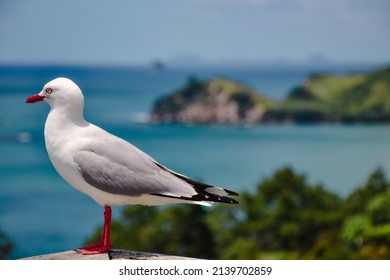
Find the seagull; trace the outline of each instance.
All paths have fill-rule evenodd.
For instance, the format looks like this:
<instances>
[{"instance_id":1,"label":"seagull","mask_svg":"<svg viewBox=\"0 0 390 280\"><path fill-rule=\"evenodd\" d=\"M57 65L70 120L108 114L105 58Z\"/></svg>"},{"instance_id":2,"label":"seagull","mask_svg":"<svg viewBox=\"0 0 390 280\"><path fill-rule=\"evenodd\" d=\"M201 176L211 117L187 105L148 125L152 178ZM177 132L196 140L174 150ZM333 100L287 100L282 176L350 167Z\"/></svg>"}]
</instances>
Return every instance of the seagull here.
<instances>
[{"instance_id":1,"label":"seagull","mask_svg":"<svg viewBox=\"0 0 390 280\"><path fill-rule=\"evenodd\" d=\"M130 143L85 120L84 115L84 98L81 90L73 81L67 78L60 77L48 82L39 93L31 96L25 102L32 103L43 101L49 105L50 109L45 123L44 134L46 148L50 159L55 169L65 181L78 190L88 195L104 208L104 224L100 241L95 244L88 245L76 250L79 253L87 255L104 253L110 250L111 246L110 237L110 226L112 214L111 206L138 205L155 206L176 203L185 203L211 206L215 202L231 204L239 204L236 200L229 197L239 195L233 191L199 182L179 173L175 172L159 163L150 156Z\"/></svg>"}]
</instances>

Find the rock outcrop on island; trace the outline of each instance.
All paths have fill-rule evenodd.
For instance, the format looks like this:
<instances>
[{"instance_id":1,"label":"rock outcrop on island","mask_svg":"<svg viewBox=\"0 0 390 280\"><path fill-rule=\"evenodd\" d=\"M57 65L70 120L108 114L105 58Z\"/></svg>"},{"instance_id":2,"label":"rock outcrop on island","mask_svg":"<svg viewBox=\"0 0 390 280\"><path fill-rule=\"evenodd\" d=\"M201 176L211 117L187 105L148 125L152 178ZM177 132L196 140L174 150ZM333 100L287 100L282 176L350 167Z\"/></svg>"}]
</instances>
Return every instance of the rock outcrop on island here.
<instances>
[{"instance_id":1,"label":"rock outcrop on island","mask_svg":"<svg viewBox=\"0 0 390 280\"><path fill-rule=\"evenodd\" d=\"M168 123L186 123L207 124L211 123L222 124L252 124L261 122L268 107L272 102L253 90L243 85L224 78L214 78L205 82L201 82L194 78L190 78L187 83L183 88L172 94L163 97L156 101L151 116L151 122Z\"/></svg>"},{"instance_id":2,"label":"rock outcrop on island","mask_svg":"<svg viewBox=\"0 0 390 280\"><path fill-rule=\"evenodd\" d=\"M322 74L311 74L303 84L293 89L287 96L285 100L278 102L265 98L264 95L244 85L225 78L215 78L202 82L192 77L183 88L156 101L151 116L151 121L159 123L227 124L251 124L273 122L311 123L316 122L390 122L390 66L373 72L344 75Z\"/></svg>"}]
</instances>

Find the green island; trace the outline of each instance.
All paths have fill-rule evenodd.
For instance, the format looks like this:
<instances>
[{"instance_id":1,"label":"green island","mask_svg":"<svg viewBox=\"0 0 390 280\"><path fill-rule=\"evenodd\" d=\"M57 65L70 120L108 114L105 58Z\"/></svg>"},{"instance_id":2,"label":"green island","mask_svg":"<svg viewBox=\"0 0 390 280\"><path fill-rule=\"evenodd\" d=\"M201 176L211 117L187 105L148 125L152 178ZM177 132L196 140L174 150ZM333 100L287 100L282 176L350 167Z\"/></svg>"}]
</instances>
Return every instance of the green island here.
<instances>
[{"instance_id":1,"label":"green island","mask_svg":"<svg viewBox=\"0 0 390 280\"><path fill-rule=\"evenodd\" d=\"M313 123L328 122L351 123L374 123L390 121L390 66L369 72L340 75L325 73L316 73L309 75L303 84L291 90L285 99L281 101L277 101L266 98L264 94L239 83L226 78L216 77L206 81L200 81L194 77L190 77L185 86L156 100L150 116L151 121L157 123L182 123L205 124L249 124L272 123Z\"/></svg>"}]
</instances>

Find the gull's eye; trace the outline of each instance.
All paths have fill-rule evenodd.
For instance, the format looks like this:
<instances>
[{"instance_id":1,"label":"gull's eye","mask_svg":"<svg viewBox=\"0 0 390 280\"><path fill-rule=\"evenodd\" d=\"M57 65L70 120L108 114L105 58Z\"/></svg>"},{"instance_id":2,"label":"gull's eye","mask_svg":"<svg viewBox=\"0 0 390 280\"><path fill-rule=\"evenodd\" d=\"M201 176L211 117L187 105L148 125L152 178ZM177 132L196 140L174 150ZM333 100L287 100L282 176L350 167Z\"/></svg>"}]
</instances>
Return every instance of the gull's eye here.
<instances>
[{"instance_id":1,"label":"gull's eye","mask_svg":"<svg viewBox=\"0 0 390 280\"><path fill-rule=\"evenodd\" d=\"M53 88L46 88L45 91L46 93L51 94L53 90L51 89Z\"/></svg>"}]
</instances>

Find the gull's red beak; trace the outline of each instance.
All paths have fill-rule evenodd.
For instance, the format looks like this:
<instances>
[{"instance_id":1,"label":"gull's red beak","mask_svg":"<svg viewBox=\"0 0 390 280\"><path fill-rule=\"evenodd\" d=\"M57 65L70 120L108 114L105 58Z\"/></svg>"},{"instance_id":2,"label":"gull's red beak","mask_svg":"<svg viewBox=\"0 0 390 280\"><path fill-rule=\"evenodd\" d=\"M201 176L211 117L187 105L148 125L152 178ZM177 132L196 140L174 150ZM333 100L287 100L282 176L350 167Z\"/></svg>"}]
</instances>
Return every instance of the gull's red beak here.
<instances>
[{"instance_id":1,"label":"gull's red beak","mask_svg":"<svg viewBox=\"0 0 390 280\"><path fill-rule=\"evenodd\" d=\"M26 103L34 103L40 101L42 101L45 97L38 94L34 94L36 95L33 95L27 98Z\"/></svg>"}]
</instances>

